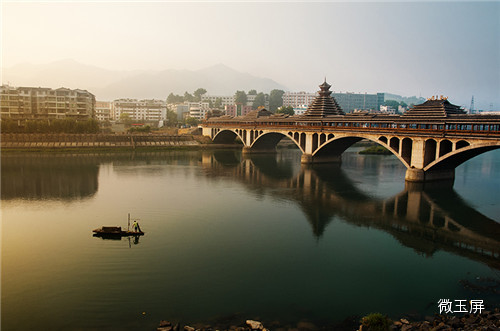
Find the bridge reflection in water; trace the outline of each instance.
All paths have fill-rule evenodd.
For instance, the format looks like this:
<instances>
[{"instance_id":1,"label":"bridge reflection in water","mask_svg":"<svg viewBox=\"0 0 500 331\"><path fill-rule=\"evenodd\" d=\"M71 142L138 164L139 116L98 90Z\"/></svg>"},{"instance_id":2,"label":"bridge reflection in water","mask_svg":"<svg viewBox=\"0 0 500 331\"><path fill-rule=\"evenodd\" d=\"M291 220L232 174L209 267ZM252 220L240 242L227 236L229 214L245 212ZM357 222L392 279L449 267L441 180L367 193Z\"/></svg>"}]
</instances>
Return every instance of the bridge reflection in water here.
<instances>
[{"instance_id":1,"label":"bridge reflection in water","mask_svg":"<svg viewBox=\"0 0 500 331\"><path fill-rule=\"evenodd\" d=\"M279 164L276 160L276 156L246 156L242 159L234 152L216 152L204 154L202 160L206 174L211 177L230 176L234 179L238 179L254 192L265 193L296 202L304 212L315 236L320 239L329 223L336 217L358 226L377 228L391 234L402 244L413 249L419 253L429 257L441 250L482 262L496 269L500 269L500 223L480 213L466 203L453 189L453 182L445 183L441 182L437 185L407 182L403 191L389 198L381 199L374 198L359 190L339 166L326 165L302 166L296 175L290 165Z\"/></svg>"},{"instance_id":2,"label":"bridge reflection in water","mask_svg":"<svg viewBox=\"0 0 500 331\"><path fill-rule=\"evenodd\" d=\"M68 201L90 198L98 192L98 178L100 166L105 163L133 166L124 170L118 166L115 170L119 176L121 171L147 172L151 176L156 171L168 171L165 165L202 165L205 177L214 178L227 176L240 181L256 195L268 194L277 198L292 201L298 205L305 215L315 236L320 240L329 223L337 218L358 226L376 228L391 234L401 243L426 256L430 256L441 250L480 261L500 270L500 220L493 220L480 213L466 203L452 187L453 183L414 183L406 182L404 190L388 198L376 198L360 189L339 165L316 165L302 166L297 162L278 162L280 155L246 155L243 159L240 152L230 151L213 151L200 154L196 152L155 153L112 155L77 155L54 157L26 155L3 157L1 177L2 200L21 199L64 200ZM147 168L135 166L147 163Z\"/></svg>"}]
</instances>

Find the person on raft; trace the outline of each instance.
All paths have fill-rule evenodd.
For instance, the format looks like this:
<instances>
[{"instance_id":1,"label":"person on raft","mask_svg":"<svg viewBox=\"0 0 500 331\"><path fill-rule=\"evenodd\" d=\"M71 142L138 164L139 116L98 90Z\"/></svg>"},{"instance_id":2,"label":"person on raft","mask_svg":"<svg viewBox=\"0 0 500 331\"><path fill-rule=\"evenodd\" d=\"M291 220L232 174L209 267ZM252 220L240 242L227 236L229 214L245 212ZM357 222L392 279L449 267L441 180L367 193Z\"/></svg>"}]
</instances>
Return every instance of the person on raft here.
<instances>
[{"instance_id":1,"label":"person on raft","mask_svg":"<svg viewBox=\"0 0 500 331\"><path fill-rule=\"evenodd\" d=\"M137 220L134 220L133 225L132 223L132 227L134 231L135 232L142 232L138 223Z\"/></svg>"}]
</instances>

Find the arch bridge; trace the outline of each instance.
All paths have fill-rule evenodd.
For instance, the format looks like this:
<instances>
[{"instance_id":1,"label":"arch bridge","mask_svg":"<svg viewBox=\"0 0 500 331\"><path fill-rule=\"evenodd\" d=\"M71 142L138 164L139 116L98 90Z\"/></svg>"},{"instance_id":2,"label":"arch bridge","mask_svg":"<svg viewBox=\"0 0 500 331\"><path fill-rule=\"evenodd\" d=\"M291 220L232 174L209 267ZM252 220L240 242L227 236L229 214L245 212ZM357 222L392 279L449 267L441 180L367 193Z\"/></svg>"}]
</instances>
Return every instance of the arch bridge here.
<instances>
[{"instance_id":1,"label":"arch bridge","mask_svg":"<svg viewBox=\"0 0 500 331\"><path fill-rule=\"evenodd\" d=\"M245 116L235 117L226 116L208 119L202 125L202 134L208 136L216 143L230 143L240 140L243 144L243 153L276 152L276 146L284 138L290 139L302 152L301 163L312 163L341 162L341 156L344 151L355 143L365 139L383 146L395 155L407 169L405 179L414 182L421 182L454 178L456 166L482 153L500 148L500 115L470 115L462 114L437 117L432 114L411 114L411 110L407 115L388 115L365 113L340 114L317 117L304 115L300 116L275 115L265 110L257 110Z\"/></svg>"}]
</instances>

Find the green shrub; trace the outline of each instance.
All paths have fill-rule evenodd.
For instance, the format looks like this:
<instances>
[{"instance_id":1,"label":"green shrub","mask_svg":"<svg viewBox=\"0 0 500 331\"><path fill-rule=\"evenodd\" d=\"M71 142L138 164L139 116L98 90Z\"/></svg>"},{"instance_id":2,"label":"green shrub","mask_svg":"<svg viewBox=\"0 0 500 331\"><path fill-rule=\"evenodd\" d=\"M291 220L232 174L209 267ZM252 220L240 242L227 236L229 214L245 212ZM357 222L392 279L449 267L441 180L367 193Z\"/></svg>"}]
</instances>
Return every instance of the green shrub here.
<instances>
[{"instance_id":1,"label":"green shrub","mask_svg":"<svg viewBox=\"0 0 500 331\"><path fill-rule=\"evenodd\" d=\"M361 322L363 326L364 331L366 326L367 330L374 331L382 331L389 330L389 326L391 325L391 320L386 316L379 313L372 313L368 315L367 315L361 319Z\"/></svg>"},{"instance_id":2,"label":"green shrub","mask_svg":"<svg viewBox=\"0 0 500 331\"><path fill-rule=\"evenodd\" d=\"M365 149L359 152L359 154L373 154L384 155L388 155L392 154L391 152L384 147L379 145L375 145L377 146L372 146Z\"/></svg>"}]
</instances>

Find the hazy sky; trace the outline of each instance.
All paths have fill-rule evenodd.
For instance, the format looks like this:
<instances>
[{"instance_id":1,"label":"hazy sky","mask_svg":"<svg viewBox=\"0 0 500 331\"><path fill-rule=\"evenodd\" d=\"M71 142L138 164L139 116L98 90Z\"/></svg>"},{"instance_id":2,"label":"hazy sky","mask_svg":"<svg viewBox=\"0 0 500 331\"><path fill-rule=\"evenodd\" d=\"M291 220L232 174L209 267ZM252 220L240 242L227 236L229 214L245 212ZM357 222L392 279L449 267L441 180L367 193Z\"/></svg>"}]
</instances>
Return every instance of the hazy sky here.
<instances>
[{"instance_id":1,"label":"hazy sky","mask_svg":"<svg viewBox=\"0 0 500 331\"><path fill-rule=\"evenodd\" d=\"M500 2L349 2L165 2L86 2L82 1L50 2L16 2L2 1L2 67L10 67L19 63L47 63L68 58L84 63L110 69L187 69L194 70L222 63L236 70L272 79L294 90L316 91L325 75L335 91L369 92L390 92L409 96L414 95L426 97L438 94L448 95L453 103L469 106L472 94L477 105L488 110L491 102L500 111Z\"/></svg>"}]
</instances>

